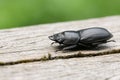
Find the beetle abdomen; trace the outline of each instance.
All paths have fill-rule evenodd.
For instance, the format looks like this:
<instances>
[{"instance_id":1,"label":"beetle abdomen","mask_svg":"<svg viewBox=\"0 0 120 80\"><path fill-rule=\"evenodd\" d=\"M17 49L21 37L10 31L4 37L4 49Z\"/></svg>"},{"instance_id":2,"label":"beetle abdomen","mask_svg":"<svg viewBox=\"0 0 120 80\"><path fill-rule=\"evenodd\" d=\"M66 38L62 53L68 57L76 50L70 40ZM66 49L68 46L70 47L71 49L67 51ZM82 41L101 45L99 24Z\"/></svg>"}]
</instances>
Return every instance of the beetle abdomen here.
<instances>
[{"instance_id":1,"label":"beetle abdomen","mask_svg":"<svg viewBox=\"0 0 120 80\"><path fill-rule=\"evenodd\" d=\"M113 35L107 30L103 28L95 27L91 28L90 28L79 31L80 33L81 38L80 41L84 43L84 42L87 43L91 43L100 41L104 41L110 39Z\"/></svg>"}]
</instances>

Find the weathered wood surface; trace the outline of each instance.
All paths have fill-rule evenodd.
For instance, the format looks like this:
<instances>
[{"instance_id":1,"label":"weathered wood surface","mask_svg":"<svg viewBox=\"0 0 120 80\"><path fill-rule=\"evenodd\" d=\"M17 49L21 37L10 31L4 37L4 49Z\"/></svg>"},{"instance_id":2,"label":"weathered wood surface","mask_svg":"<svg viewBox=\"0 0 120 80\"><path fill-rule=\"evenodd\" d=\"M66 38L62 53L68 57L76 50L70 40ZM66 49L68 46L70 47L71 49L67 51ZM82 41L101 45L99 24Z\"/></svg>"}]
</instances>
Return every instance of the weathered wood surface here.
<instances>
[{"instance_id":1,"label":"weathered wood surface","mask_svg":"<svg viewBox=\"0 0 120 80\"><path fill-rule=\"evenodd\" d=\"M93 19L80 21L76 21L51 24L39 25L29 27L19 28L12 29L0 30L0 80L34 80L69 80L67 79L74 80L120 80L120 53L119 55L120 49L120 16L114 16L112 17L99 18ZM92 50L80 50L69 52L64 53L60 51L56 53L55 51L56 47L51 47L51 42L53 42L48 39L48 36L54 33L59 32L66 30L75 30L92 27L97 27L95 26L107 28L110 32L112 32L114 36L112 39L116 40L116 43L112 42L105 44L100 45L98 49ZM47 57L47 61L43 62L41 60L45 58L46 60L45 56ZM67 59L62 59L62 58L66 58Z\"/></svg>"}]
</instances>

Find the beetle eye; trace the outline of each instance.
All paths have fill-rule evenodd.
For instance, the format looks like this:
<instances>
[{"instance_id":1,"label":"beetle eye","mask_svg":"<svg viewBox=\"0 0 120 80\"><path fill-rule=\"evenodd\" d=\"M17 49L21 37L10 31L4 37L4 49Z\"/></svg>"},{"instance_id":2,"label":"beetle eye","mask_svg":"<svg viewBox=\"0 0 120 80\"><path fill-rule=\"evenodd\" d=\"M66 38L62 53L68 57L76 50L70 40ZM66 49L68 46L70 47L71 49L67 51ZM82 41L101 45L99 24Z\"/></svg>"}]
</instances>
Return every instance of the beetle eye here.
<instances>
[{"instance_id":1,"label":"beetle eye","mask_svg":"<svg viewBox=\"0 0 120 80\"><path fill-rule=\"evenodd\" d=\"M57 40L58 42L62 42L64 39L64 38L63 34L58 34L57 36Z\"/></svg>"}]
</instances>

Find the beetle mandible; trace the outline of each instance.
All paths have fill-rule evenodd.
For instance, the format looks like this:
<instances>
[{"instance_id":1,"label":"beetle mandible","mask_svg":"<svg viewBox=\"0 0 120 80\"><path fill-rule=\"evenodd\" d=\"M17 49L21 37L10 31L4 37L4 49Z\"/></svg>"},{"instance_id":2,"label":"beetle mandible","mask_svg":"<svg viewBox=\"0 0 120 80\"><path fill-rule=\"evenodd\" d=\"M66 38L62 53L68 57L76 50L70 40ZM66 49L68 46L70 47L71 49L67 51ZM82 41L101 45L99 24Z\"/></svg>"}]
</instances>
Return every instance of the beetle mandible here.
<instances>
[{"instance_id":1,"label":"beetle mandible","mask_svg":"<svg viewBox=\"0 0 120 80\"><path fill-rule=\"evenodd\" d=\"M63 50L66 50L74 48L77 46L82 46L87 48L92 47L96 47L100 44L101 44L105 43L110 42L115 40L108 40L114 36L107 30L107 29L99 27L93 27L91 28L83 29L76 31L65 31L58 33L55 34L50 36L49 37L50 40L55 41L55 42L60 44L60 45L62 44L68 47L64 47Z\"/></svg>"}]
</instances>

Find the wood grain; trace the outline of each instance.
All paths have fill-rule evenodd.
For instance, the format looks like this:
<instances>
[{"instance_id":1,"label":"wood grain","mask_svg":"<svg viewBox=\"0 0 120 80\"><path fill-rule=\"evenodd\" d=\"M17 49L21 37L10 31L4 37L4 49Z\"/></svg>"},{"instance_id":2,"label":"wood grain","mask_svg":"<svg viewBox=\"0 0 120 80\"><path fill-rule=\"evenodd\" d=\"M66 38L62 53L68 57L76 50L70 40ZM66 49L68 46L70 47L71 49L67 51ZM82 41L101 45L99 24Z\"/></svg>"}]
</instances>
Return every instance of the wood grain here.
<instances>
[{"instance_id":1,"label":"wood grain","mask_svg":"<svg viewBox=\"0 0 120 80\"><path fill-rule=\"evenodd\" d=\"M120 70L120 57L120 53L119 55L120 49L120 16L111 16L113 17L108 17L92 19L85 20L79 21L64 22L58 23L40 25L36 25L28 27L10 29L2 30L0 30L0 79L3 80L24 80L22 79L29 80L34 80L32 79L39 80L69 80L67 79L74 80L119 80L120 78L119 74ZM67 30L76 30L85 28L89 28L91 27L102 27L107 29L115 36L111 39L117 41L115 42L108 42L110 43L100 45L97 49L91 50L83 50L69 51L65 53L61 51L57 52L58 53L55 52L57 44L53 47L50 45L52 41L48 40L48 36L54 34L52 33L56 33ZM45 61L41 60L45 58Z\"/></svg>"}]
</instances>

